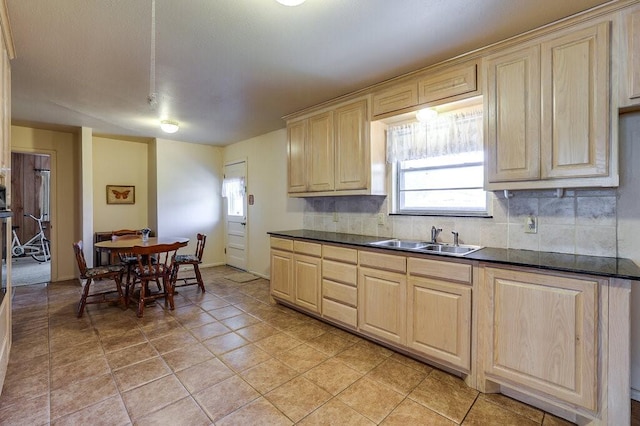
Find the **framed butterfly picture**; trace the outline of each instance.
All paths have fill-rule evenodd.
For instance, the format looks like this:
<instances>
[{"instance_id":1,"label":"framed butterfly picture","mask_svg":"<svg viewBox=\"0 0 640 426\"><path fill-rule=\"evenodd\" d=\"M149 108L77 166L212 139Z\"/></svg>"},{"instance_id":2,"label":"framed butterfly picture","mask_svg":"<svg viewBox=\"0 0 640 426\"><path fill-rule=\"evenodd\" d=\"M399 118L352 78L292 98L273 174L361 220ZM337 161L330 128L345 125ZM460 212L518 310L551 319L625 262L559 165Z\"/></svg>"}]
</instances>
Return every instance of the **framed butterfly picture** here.
<instances>
[{"instance_id":1,"label":"framed butterfly picture","mask_svg":"<svg viewBox=\"0 0 640 426\"><path fill-rule=\"evenodd\" d=\"M127 185L126 186L118 185L106 185L106 194L107 204L135 204L135 186L131 186Z\"/></svg>"}]
</instances>

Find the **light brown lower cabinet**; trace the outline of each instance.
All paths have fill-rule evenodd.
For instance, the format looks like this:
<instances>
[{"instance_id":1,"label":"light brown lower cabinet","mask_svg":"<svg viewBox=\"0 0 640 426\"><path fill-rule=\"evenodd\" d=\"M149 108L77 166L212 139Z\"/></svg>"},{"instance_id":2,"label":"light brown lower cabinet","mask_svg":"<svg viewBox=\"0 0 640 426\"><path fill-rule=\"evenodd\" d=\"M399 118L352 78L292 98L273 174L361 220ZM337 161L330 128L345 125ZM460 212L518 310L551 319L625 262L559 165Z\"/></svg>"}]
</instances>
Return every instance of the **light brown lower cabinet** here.
<instances>
[{"instance_id":1,"label":"light brown lower cabinet","mask_svg":"<svg viewBox=\"0 0 640 426\"><path fill-rule=\"evenodd\" d=\"M410 277L408 284L407 317L407 346L433 359L461 369L468 372L470 368L471 356L471 304L472 290L471 286L426 278Z\"/></svg>"},{"instance_id":2,"label":"light brown lower cabinet","mask_svg":"<svg viewBox=\"0 0 640 426\"><path fill-rule=\"evenodd\" d=\"M406 291L407 279L406 274L361 267L359 271L358 284L358 326L360 330L393 343L404 345L406 340L406 313L405 309L406 303Z\"/></svg>"},{"instance_id":3,"label":"light brown lower cabinet","mask_svg":"<svg viewBox=\"0 0 640 426\"><path fill-rule=\"evenodd\" d=\"M587 278L583 279L494 268L485 268L485 305L480 308L484 313L485 322L480 325L480 333L486 345L483 351L483 368L485 376L490 380L535 392L594 411L598 411L598 293L605 280Z\"/></svg>"}]
</instances>

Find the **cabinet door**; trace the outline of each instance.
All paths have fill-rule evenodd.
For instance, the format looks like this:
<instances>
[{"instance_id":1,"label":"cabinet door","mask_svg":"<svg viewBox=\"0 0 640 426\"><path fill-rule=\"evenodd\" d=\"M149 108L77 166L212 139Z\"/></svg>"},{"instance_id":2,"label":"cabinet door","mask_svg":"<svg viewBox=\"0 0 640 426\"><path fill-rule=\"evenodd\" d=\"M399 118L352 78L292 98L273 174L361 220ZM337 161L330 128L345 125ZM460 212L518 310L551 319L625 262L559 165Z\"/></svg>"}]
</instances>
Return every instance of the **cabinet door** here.
<instances>
[{"instance_id":1,"label":"cabinet door","mask_svg":"<svg viewBox=\"0 0 640 426\"><path fill-rule=\"evenodd\" d=\"M307 128L307 120L301 120L296 122L287 124L288 152L288 192L292 193L299 192L304 192L307 190L306 167L306 160L305 151Z\"/></svg>"},{"instance_id":2,"label":"cabinet door","mask_svg":"<svg viewBox=\"0 0 640 426\"><path fill-rule=\"evenodd\" d=\"M334 190L334 161L333 116L332 112L325 113L313 116L308 119L308 127L306 151L306 158L308 182L308 190L314 192Z\"/></svg>"},{"instance_id":3,"label":"cabinet door","mask_svg":"<svg viewBox=\"0 0 640 426\"><path fill-rule=\"evenodd\" d=\"M598 290L601 283L597 280L577 279L509 270L485 268L489 311L487 315L489 325L480 331L489 352L484 354L484 369L488 377L501 378L556 397L562 400L596 411L597 407L598 309Z\"/></svg>"},{"instance_id":4,"label":"cabinet door","mask_svg":"<svg viewBox=\"0 0 640 426\"><path fill-rule=\"evenodd\" d=\"M540 178L540 50L538 45L490 56L485 61L486 88L485 93L485 116L488 146L486 170L486 178L488 182L535 180Z\"/></svg>"},{"instance_id":5,"label":"cabinet door","mask_svg":"<svg viewBox=\"0 0 640 426\"><path fill-rule=\"evenodd\" d=\"M275 297L290 301L293 301L293 254L289 252L271 249L271 275L270 284L271 294Z\"/></svg>"},{"instance_id":6,"label":"cabinet door","mask_svg":"<svg viewBox=\"0 0 640 426\"><path fill-rule=\"evenodd\" d=\"M627 97L631 100L634 105L640 102L640 10L637 10L627 16L626 28L627 30L627 53L627 80L628 90Z\"/></svg>"},{"instance_id":7,"label":"cabinet door","mask_svg":"<svg viewBox=\"0 0 640 426\"><path fill-rule=\"evenodd\" d=\"M419 103L422 104L463 94L473 92L477 90L477 64L474 62L448 68L441 71L431 72L425 77L421 78L418 82Z\"/></svg>"},{"instance_id":8,"label":"cabinet door","mask_svg":"<svg viewBox=\"0 0 640 426\"><path fill-rule=\"evenodd\" d=\"M437 280L417 278L410 278L409 283L407 322L407 346L432 358L466 370L470 371L471 319L471 287L467 285L457 284Z\"/></svg>"},{"instance_id":9,"label":"cabinet door","mask_svg":"<svg viewBox=\"0 0 640 426\"><path fill-rule=\"evenodd\" d=\"M360 268L358 282L358 325L359 329L393 343L404 344L406 337L406 329L405 325L406 317L405 309L406 299L406 275L390 272L367 268Z\"/></svg>"},{"instance_id":10,"label":"cabinet door","mask_svg":"<svg viewBox=\"0 0 640 426\"><path fill-rule=\"evenodd\" d=\"M336 157L336 173L335 190L341 190L366 189L369 185L369 169L370 165L369 152L367 144L367 100L361 100L336 109L334 113L335 125Z\"/></svg>"},{"instance_id":11,"label":"cabinet door","mask_svg":"<svg viewBox=\"0 0 640 426\"><path fill-rule=\"evenodd\" d=\"M321 258L304 255L294 254L294 263L293 268L295 287L294 298L294 302L299 306L313 312L319 313L321 305Z\"/></svg>"},{"instance_id":12,"label":"cabinet door","mask_svg":"<svg viewBox=\"0 0 640 426\"><path fill-rule=\"evenodd\" d=\"M542 42L542 143L541 148L542 178L593 177L609 175L609 130L610 116L609 93L610 89L609 78L610 55L609 48L609 22L604 22L595 26L580 30L572 30L565 35Z\"/></svg>"},{"instance_id":13,"label":"cabinet door","mask_svg":"<svg viewBox=\"0 0 640 426\"><path fill-rule=\"evenodd\" d=\"M373 94L373 115L375 116L414 106L418 104L418 87L417 82L413 81L408 83L407 83Z\"/></svg>"}]
</instances>

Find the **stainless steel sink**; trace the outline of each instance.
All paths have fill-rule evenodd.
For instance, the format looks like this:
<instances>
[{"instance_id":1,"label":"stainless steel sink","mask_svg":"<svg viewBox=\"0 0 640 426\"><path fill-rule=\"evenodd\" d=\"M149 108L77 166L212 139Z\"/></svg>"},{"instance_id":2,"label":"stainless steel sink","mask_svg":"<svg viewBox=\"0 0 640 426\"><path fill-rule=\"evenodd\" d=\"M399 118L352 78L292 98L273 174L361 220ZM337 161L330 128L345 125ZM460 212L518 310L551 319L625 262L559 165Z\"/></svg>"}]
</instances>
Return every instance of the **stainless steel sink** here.
<instances>
[{"instance_id":1,"label":"stainless steel sink","mask_svg":"<svg viewBox=\"0 0 640 426\"><path fill-rule=\"evenodd\" d=\"M430 244L426 242L410 241L398 240L395 239L391 240L386 240L370 243L372 245L389 248L410 249L421 249L426 247Z\"/></svg>"},{"instance_id":2,"label":"stainless steel sink","mask_svg":"<svg viewBox=\"0 0 640 426\"><path fill-rule=\"evenodd\" d=\"M423 253L448 255L453 256L463 256L476 251L482 248L481 246L467 245L454 245L443 243L435 243L419 241L414 241L394 239L371 242L370 245L385 248L407 250Z\"/></svg>"}]
</instances>

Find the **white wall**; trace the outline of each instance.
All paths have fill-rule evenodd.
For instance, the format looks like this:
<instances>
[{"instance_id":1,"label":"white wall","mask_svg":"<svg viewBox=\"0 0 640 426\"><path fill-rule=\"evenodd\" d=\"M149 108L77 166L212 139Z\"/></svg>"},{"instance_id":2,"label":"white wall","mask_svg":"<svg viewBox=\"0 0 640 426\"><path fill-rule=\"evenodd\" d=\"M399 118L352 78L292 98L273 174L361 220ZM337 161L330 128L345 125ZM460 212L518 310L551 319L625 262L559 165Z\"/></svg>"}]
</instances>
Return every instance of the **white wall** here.
<instances>
[{"instance_id":1,"label":"white wall","mask_svg":"<svg viewBox=\"0 0 640 426\"><path fill-rule=\"evenodd\" d=\"M93 226L94 232L107 232L119 229L140 229L148 226L147 220L148 208L148 186L147 171L148 157L147 152L149 143L145 142L94 136L92 148L93 194ZM106 204L106 185L133 185L135 189L135 204Z\"/></svg>"},{"instance_id":2,"label":"white wall","mask_svg":"<svg viewBox=\"0 0 640 426\"><path fill-rule=\"evenodd\" d=\"M618 256L633 260L636 264L640 264L640 127L640 112L620 115L620 138L621 180L618 195ZM631 309L631 376L632 398L640 400L640 289L637 284L632 286Z\"/></svg>"},{"instance_id":3,"label":"white wall","mask_svg":"<svg viewBox=\"0 0 640 426\"><path fill-rule=\"evenodd\" d=\"M189 247L181 249L182 254L195 252L196 233L203 233L208 236L203 257L203 267L224 263L223 242L224 231L221 213L222 148L167 140L157 139L155 143L155 158L150 158L150 169L156 170L155 182L149 184L150 188L157 187L157 231L159 236L166 235L187 237L191 239Z\"/></svg>"},{"instance_id":4,"label":"white wall","mask_svg":"<svg viewBox=\"0 0 640 426\"><path fill-rule=\"evenodd\" d=\"M268 231L299 229L303 227L303 218L304 200L287 197L287 157L286 130L282 129L250 139L226 146L224 150L224 162L227 163L243 159L247 159L247 169L248 193L254 196L255 202L254 206L248 206L247 219L248 249L247 270L261 276L269 277L270 271L270 249Z\"/></svg>"}]
</instances>

